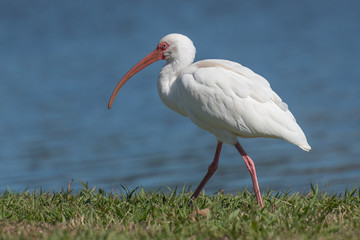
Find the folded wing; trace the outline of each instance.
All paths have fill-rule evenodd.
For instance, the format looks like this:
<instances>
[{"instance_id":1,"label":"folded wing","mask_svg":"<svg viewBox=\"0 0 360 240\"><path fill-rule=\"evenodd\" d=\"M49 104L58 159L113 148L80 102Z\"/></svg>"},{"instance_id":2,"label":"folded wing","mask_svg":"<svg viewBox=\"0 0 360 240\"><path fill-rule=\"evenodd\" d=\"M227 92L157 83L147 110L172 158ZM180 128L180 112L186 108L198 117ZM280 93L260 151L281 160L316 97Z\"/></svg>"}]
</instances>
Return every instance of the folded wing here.
<instances>
[{"instance_id":1,"label":"folded wing","mask_svg":"<svg viewBox=\"0 0 360 240\"><path fill-rule=\"evenodd\" d=\"M305 136L292 114L288 109L287 104L272 90L268 81L248 68L234 62L223 60L204 60L193 64L182 74L180 79L181 85L182 105L190 119L199 126L213 133L221 140L227 142L227 138L231 135L243 137L263 137L280 138L290 142L298 146L307 151L310 149Z\"/></svg>"}]
</instances>

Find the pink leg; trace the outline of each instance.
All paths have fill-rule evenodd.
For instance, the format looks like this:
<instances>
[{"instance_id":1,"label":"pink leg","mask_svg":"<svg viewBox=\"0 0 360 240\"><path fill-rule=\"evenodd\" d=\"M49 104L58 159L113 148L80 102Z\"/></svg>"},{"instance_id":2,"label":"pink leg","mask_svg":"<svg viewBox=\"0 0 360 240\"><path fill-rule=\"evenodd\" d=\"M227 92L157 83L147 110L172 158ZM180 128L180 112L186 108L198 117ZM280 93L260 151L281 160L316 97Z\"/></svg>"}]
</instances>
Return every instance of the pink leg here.
<instances>
[{"instance_id":1,"label":"pink leg","mask_svg":"<svg viewBox=\"0 0 360 240\"><path fill-rule=\"evenodd\" d=\"M258 204L260 204L261 207L263 207L263 204L260 191L258 184L255 167L254 163L250 157L247 154L242 147L238 141L235 145L236 148L239 152L244 160L249 171L251 175L252 180L254 189L256 196Z\"/></svg>"},{"instance_id":2,"label":"pink leg","mask_svg":"<svg viewBox=\"0 0 360 240\"><path fill-rule=\"evenodd\" d=\"M203 188L207 182L215 172L216 171L218 167L218 163L222 145L222 142L218 142L214 158L213 162L209 165L207 174L204 177L201 182L198 186L194 193L192 194L191 199L195 199L200 193ZM191 203L192 202L189 202L189 206Z\"/></svg>"}]
</instances>

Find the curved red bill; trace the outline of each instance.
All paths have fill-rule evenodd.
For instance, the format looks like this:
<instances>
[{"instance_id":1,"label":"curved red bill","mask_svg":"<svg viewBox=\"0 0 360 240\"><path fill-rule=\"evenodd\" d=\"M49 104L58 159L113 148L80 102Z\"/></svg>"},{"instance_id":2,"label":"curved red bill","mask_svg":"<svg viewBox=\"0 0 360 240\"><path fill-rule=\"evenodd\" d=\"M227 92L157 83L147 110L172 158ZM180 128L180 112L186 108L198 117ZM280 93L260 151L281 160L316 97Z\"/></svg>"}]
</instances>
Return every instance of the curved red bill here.
<instances>
[{"instance_id":1,"label":"curved red bill","mask_svg":"<svg viewBox=\"0 0 360 240\"><path fill-rule=\"evenodd\" d=\"M163 54L163 53L160 49L156 49L153 51L148 55L144 58L126 73L122 79L119 82L115 88L112 94L108 104L108 109L110 109L116 96L120 89L126 82L128 80L134 75L141 70L147 66L159 60L160 60L164 59Z\"/></svg>"}]
</instances>

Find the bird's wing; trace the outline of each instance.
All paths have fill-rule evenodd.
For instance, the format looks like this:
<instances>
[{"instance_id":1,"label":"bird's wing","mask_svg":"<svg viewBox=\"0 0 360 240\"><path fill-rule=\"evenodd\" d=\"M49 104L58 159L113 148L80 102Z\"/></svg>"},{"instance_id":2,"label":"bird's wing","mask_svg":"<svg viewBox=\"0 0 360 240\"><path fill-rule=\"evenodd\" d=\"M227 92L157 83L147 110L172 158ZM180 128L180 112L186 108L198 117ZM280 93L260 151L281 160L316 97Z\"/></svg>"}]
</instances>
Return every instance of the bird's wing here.
<instances>
[{"instance_id":1,"label":"bird's wing","mask_svg":"<svg viewBox=\"0 0 360 240\"><path fill-rule=\"evenodd\" d=\"M305 136L287 106L276 93L272 90L268 81L248 68L234 62L223 60L205 60L193 64L183 72L181 79L181 91L184 109L191 120L199 126L212 132L219 130L228 131L238 136L245 137L265 137L282 138L297 145L306 140Z\"/></svg>"},{"instance_id":2,"label":"bird's wing","mask_svg":"<svg viewBox=\"0 0 360 240\"><path fill-rule=\"evenodd\" d=\"M238 63L226 60L218 59L212 59L208 60L200 61L194 64L198 69L203 68L208 68L212 66L218 68L222 68L231 72L237 73L237 74L246 78L251 81L247 81L247 86L250 91L250 96L262 102L270 100L276 104L282 109L286 111L288 107L286 103L284 103L280 97L272 90L269 83L266 79L252 71L252 70ZM235 84L240 84L238 80ZM257 89L251 89L255 87Z\"/></svg>"}]
</instances>

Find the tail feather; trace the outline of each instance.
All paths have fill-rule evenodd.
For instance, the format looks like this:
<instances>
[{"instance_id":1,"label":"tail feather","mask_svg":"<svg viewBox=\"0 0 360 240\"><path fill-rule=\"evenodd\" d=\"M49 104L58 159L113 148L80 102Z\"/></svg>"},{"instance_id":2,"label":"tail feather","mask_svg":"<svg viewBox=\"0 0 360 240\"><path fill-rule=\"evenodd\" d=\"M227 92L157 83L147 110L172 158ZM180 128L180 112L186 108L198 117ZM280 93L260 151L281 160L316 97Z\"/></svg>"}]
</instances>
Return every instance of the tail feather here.
<instances>
[{"instance_id":1,"label":"tail feather","mask_svg":"<svg viewBox=\"0 0 360 240\"><path fill-rule=\"evenodd\" d=\"M298 146L305 151L309 152L311 149L310 145L307 143L306 144L300 145Z\"/></svg>"}]
</instances>

